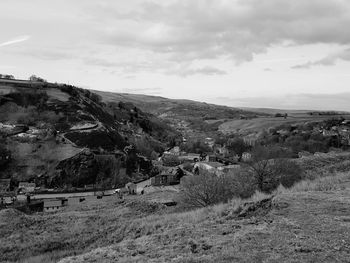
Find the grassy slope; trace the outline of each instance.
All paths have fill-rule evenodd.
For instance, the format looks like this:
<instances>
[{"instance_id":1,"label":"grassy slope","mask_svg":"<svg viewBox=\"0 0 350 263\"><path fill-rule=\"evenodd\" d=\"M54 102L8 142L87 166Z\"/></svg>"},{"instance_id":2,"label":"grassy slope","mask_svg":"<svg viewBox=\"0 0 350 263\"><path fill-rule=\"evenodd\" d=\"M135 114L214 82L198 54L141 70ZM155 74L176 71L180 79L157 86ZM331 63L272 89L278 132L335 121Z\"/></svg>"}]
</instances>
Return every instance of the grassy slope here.
<instances>
[{"instance_id":1,"label":"grassy slope","mask_svg":"<svg viewBox=\"0 0 350 263\"><path fill-rule=\"evenodd\" d=\"M14 216L7 210L1 212L0 217L0 260L12 259L22 262L53 262L63 257L62 262L139 262L215 262L339 262L346 262L350 256L350 172L324 175L313 180L303 180L290 189L279 188L272 199L259 193L248 201L234 200L230 203L187 212L177 212L172 208L164 208L134 200L143 198L152 199L148 196L135 197L121 204L116 197L108 197L100 201L93 198L90 202L69 206L62 212L54 214L39 214L31 216L22 215ZM333 156L327 159L323 157L308 157L305 168L311 169L321 158L330 165L346 162L342 155L337 159ZM260 199L266 201L259 204Z\"/></svg>"},{"instance_id":2,"label":"grassy slope","mask_svg":"<svg viewBox=\"0 0 350 263\"><path fill-rule=\"evenodd\" d=\"M271 128L276 127L283 124L299 124L307 122L318 122L329 119L335 118L339 118L339 115L334 115L312 116L304 114L296 114L285 119L280 117L263 117L246 120L235 120L229 121L224 123L219 126L219 130L224 133L236 132L245 133L251 133L260 131ZM344 117L348 119L349 115L342 115Z\"/></svg>"},{"instance_id":3,"label":"grassy slope","mask_svg":"<svg viewBox=\"0 0 350 263\"><path fill-rule=\"evenodd\" d=\"M253 116L257 114L257 112L245 110L237 108L219 105L212 104L190 100L180 99L172 99L156 96L145 95L139 94L117 93L97 91L94 90L94 92L100 95L104 101L112 101L116 102L121 101L126 102L130 102L141 108L142 110L158 115L162 116L166 114L170 116L181 117L209 117L213 116L218 119L227 118L239 118L240 114L245 115ZM266 115L264 113L260 115Z\"/></svg>"},{"instance_id":4,"label":"grassy slope","mask_svg":"<svg viewBox=\"0 0 350 263\"><path fill-rule=\"evenodd\" d=\"M182 214L163 216L150 216L141 220L135 230L140 233L134 237L128 238L117 244L99 248L80 256L71 257L60 262L113 262L117 260L123 262L263 262L346 262L350 255L350 213L349 209L350 198L348 190L328 192L294 192L281 194L273 199L272 208L266 216L264 210L250 217L246 217L238 220L233 212L235 208L234 204L224 205ZM346 181L349 185L349 175Z\"/></svg>"}]
</instances>

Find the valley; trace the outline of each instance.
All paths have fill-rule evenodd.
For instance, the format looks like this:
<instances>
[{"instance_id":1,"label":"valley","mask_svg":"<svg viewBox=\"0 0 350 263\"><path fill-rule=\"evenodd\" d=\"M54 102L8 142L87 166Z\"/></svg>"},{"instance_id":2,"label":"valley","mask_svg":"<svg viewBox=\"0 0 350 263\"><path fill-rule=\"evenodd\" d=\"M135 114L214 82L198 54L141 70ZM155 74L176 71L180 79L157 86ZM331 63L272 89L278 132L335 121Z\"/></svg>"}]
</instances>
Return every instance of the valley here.
<instances>
[{"instance_id":1,"label":"valley","mask_svg":"<svg viewBox=\"0 0 350 263\"><path fill-rule=\"evenodd\" d=\"M1 160L0 187L1 202L0 217L0 260L6 262L30 263L35 262L112 262L116 260L123 262L248 262L293 262L308 261L316 258L320 261L344 261L350 254L348 226L350 177L349 151L350 141L349 114L345 112L330 112L241 109L184 100L176 100L153 96L89 91L65 84L7 81L1 84L0 107Z\"/></svg>"}]
</instances>

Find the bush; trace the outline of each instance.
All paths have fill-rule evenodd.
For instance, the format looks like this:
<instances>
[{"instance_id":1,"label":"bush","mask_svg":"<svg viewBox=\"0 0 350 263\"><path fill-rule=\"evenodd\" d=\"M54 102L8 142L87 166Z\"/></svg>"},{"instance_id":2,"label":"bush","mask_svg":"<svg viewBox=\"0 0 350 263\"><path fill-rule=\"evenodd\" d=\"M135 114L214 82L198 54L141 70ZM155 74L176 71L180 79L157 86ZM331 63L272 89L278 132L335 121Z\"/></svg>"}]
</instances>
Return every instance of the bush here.
<instances>
[{"instance_id":1,"label":"bush","mask_svg":"<svg viewBox=\"0 0 350 263\"><path fill-rule=\"evenodd\" d=\"M184 177L181 184L180 197L180 202L187 207L203 207L219 203L225 203L235 197L241 197L245 198L251 196L254 192L253 184L246 174L239 172L233 175L233 173L221 176L217 176L207 172L197 176L190 176Z\"/></svg>"}]
</instances>

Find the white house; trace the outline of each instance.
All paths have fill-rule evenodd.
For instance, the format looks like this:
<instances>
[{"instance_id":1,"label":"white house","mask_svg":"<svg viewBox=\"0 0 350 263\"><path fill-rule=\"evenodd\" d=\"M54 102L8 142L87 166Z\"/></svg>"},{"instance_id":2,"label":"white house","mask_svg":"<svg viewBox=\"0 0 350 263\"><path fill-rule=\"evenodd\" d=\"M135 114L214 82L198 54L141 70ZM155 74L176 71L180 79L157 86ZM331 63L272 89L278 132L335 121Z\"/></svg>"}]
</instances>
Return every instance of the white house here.
<instances>
[{"instance_id":1,"label":"white house","mask_svg":"<svg viewBox=\"0 0 350 263\"><path fill-rule=\"evenodd\" d=\"M20 182L18 187L19 191L20 191L24 193L31 193L35 191L36 184L35 183L21 182Z\"/></svg>"}]
</instances>

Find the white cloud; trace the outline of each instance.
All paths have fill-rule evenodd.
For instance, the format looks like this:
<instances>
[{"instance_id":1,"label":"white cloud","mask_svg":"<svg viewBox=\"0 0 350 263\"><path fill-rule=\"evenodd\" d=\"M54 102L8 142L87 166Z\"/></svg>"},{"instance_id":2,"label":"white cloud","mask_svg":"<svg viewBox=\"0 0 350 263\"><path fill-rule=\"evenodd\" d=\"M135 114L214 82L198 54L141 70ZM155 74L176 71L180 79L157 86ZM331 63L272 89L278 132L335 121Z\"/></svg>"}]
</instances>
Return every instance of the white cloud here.
<instances>
[{"instance_id":1,"label":"white cloud","mask_svg":"<svg viewBox=\"0 0 350 263\"><path fill-rule=\"evenodd\" d=\"M335 65L338 60L350 61L350 48L344 50L343 51L328 55L323 58L319 60L313 61L308 61L307 63L296 65L291 68L296 69L304 69L319 65L326 66L330 66Z\"/></svg>"},{"instance_id":2,"label":"white cloud","mask_svg":"<svg viewBox=\"0 0 350 263\"><path fill-rule=\"evenodd\" d=\"M26 41L31 38L29 37L31 36L25 35L24 36L20 36L16 38L0 43L0 47L11 45L22 42Z\"/></svg>"},{"instance_id":3,"label":"white cloud","mask_svg":"<svg viewBox=\"0 0 350 263\"><path fill-rule=\"evenodd\" d=\"M168 55L168 59L193 61L193 60L223 57L229 58L239 63L252 60L254 54L265 53L270 46L288 41L294 45L321 43L335 43L343 45L350 45L350 36L347 32L347 28L350 23L350 2L345 0L336 0L332 1L326 0L243 0L230 1L218 0L192 1L178 0L165 5L163 1L146 2L128 13L115 12L112 19L113 10L97 10L96 15L106 14L110 23L107 30L103 29L105 23L102 19L99 29L103 32L105 42L117 46L127 46L151 51Z\"/></svg>"}]
</instances>

